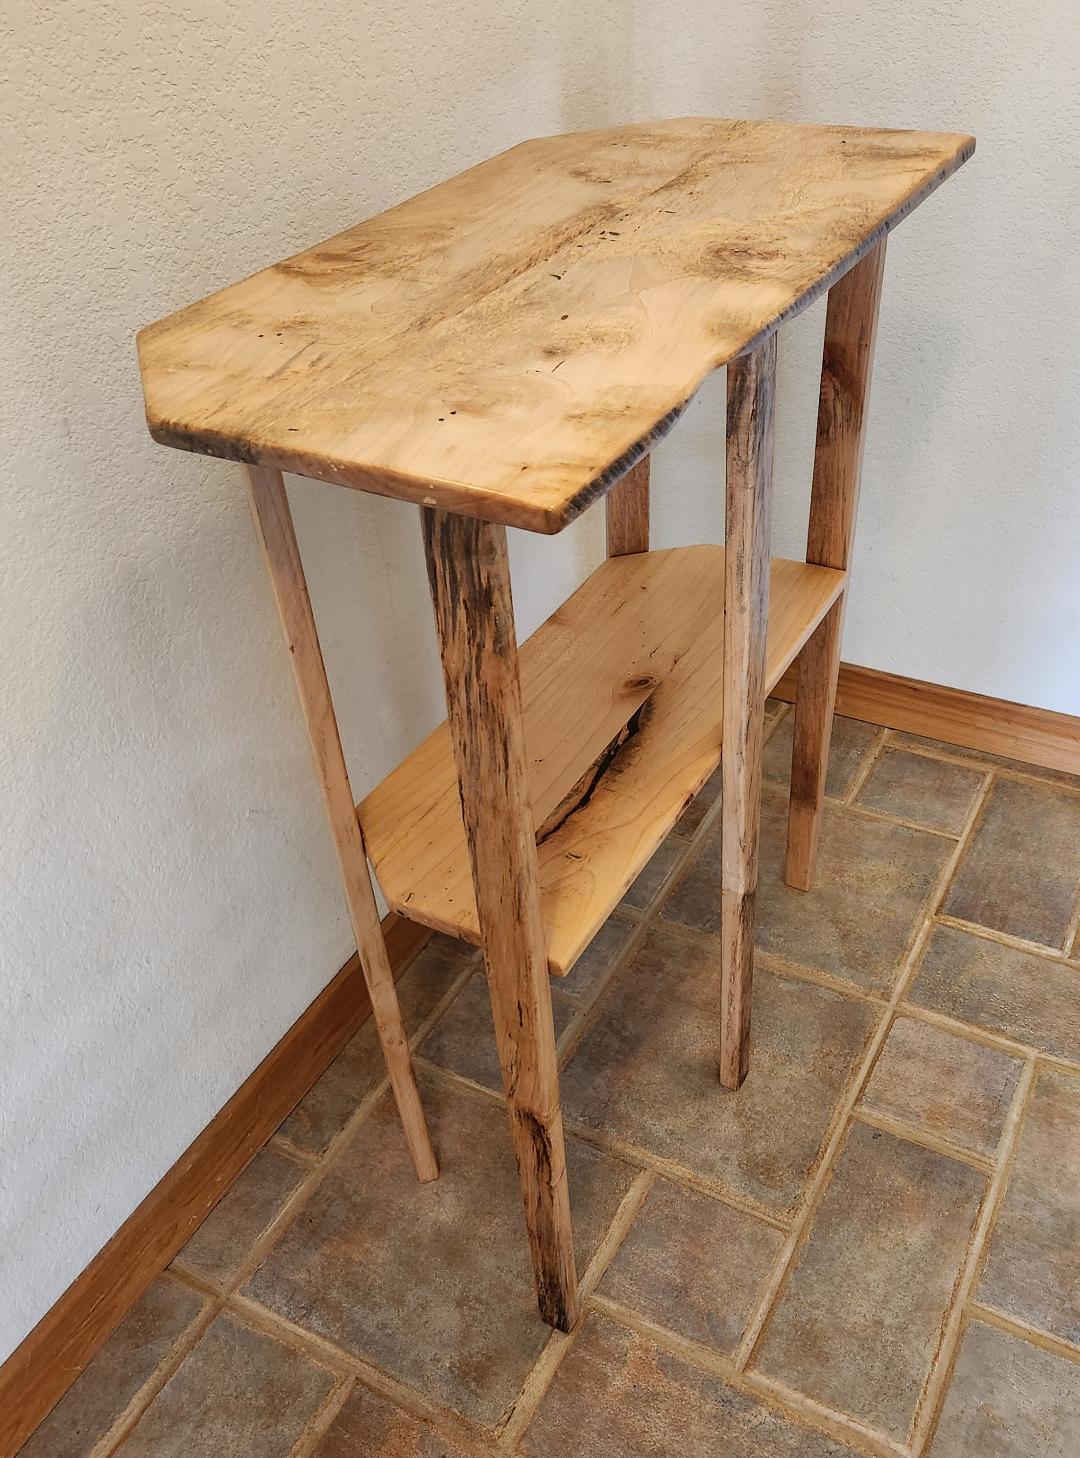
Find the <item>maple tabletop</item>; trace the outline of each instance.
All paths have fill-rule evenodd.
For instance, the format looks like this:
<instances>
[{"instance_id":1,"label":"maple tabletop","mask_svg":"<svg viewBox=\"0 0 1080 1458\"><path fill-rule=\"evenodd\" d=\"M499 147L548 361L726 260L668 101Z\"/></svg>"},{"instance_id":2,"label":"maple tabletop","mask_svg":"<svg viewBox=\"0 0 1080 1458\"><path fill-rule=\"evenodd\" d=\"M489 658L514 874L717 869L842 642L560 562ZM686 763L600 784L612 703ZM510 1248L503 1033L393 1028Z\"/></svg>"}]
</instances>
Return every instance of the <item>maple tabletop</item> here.
<instances>
[{"instance_id":1,"label":"maple tabletop","mask_svg":"<svg viewBox=\"0 0 1080 1458\"><path fill-rule=\"evenodd\" d=\"M624 474L674 423L708 373L740 354L812 301L973 153L974 139L968 135L695 118L615 127L524 142L412 199L147 327L137 339L148 423L153 437L166 445L279 469L545 533L557 532Z\"/></svg>"}]
</instances>

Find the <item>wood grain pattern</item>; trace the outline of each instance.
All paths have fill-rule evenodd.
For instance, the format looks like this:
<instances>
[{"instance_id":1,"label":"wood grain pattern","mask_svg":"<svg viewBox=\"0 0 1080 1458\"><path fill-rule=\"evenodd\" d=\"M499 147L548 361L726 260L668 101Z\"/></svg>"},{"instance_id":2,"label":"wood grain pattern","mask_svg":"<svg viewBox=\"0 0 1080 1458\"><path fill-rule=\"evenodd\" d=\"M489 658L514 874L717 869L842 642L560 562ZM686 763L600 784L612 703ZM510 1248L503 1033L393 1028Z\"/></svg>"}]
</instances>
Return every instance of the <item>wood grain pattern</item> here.
<instances>
[{"instance_id":1,"label":"wood grain pattern","mask_svg":"<svg viewBox=\"0 0 1080 1458\"><path fill-rule=\"evenodd\" d=\"M748 1073L755 901L757 880L770 572L769 549L772 483L776 340L774 333L759 348L729 364L727 380L726 556L724 608L724 687L722 775L721 996L720 1082L729 1089L738 1089Z\"/></svg>"},{"instance_id":2,"label":"wood grain pattern","mask_svg":"<svg viewBox=\"0 0 1080 1458\"><path fill-rule=\"evenodd\" d=\"M813 480L806 555L809 562L848 571L854 535L886 244L884 239L830 290L825 327ZM828 763L846 597L842 595L802 650L799 674L800 693L796 708L785 874L788 885L809 891L814 877Z\"/></svg>"},{"instance_id":3,"label":"wood grain pattern","mask_svg":"<svg viewBox=\"0 0 1080 1458\"><path fill-rule=\"evenodd\" d=\"M0 1368L0 1453L10 1458L55 1405L153 1281L168 1264L370 1014L371 1006L357 954L352 957L322 992ZM395 979L431 936L428 930L390 913L382 926Z\"/></svg>"},{"instance_id":4,"label":"wood grain pattern","mask_svg":"<svg viewBox=\"0 0 1080 1458\"><path fill-rule=\"evenodd\" d=\"M723 635L724 548L697 546L608 559L520 648L520 668L529 796L535 826L546 830L538 850L542 911L551 973L567 973L680 814L719 764L723 710ZM450 739L443 724L358 806L370 855L388 903L408 916L476 944L480 937ZM772 564L765 684L770 689L842 591L844 574L777 559ZM598 761L600 770L569 812L563 802ZM633 729L609 756L604 753L632 722Z\"/></svg>"},{"instance_id":5,"label":"wood grain pattern","mask_svg":"<svg viewBox=\"0 0 1080 1458\"><path fill-rule=\"evenodd\" d=\"M1080 776L1080 718L847 663L841 663L836 700L836 713L982 753L1015 759L1033 766ZM799 663L795 660L772 692L787 702L795 702Z\"/></svg>"},{"instance_id":6,"label":"wood grain pattern","mask_svg":"<svg viewBox=\"0 0 1080 1458\"><path fill-rule=\"evenodd\" d=\"M350 918L372 1006L380 1043L417 1177L424 1182L437 1178L438 1171L417 1089L408 1044L373 893L363 839L354 804L283 479L279 472L252 466L246 470L253 517L269 571L341 873Z\"/></svg>"},{"instance_id":7,"label":"wood grain pattern","mask_svg":"<svg viewBox=\"0 0 1080 1458\"><path fill-rule=\"evenodd\" d=\"M606 515L606 550L608 558L646 552L649 548L650 514L650 457L644 457L611 490L605 499Z\"/></svg>"},{"instance_id":8,"label":"wood grain pattern","mask_svg":"<svg viewBox=\"0 0 1080 1458\"><path fill-rule=\"evenodd\" d=\"M149 428L155 439L173 446L277 468L543 532L556 532L622 476L671 427L708 372L740 354L826 289L973 152L974 140L963 135L690 118L533 140L143 330L138 341Z\"/></svg>"},{"instance_id":9,"label":"wood grain pattern","mask_svg":"<svg viewBox=\"0 0 1080 1458\"><path fill-rule=\"evenodd\" d=\"M427 509L422 513L424 540L445 679L450 731L454 746L464 820L496 1034L541 1314L550 1325L568 1332L577 1320L577 1291L551 999L541 918L534 826L529 801L516 642L504 527Z\"/></svg>"}]
</instances>

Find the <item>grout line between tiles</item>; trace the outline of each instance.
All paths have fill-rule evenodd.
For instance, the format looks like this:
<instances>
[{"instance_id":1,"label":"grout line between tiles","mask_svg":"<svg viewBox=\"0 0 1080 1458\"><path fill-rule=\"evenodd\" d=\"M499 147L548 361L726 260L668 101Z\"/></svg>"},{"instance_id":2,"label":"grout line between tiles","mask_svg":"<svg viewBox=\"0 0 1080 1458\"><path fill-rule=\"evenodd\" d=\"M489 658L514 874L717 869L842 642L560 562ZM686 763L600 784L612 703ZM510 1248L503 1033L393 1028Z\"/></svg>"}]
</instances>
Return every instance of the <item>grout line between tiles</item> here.
<instances>
[{"instance_id":1,"label":"grout line between tiles","mask_svg":"<svg viewBox=\"0 0 1080 1458\"><path fill-rule=\"evenodd\" d=\"M829 1183L852 1121L852 1115L894 1023L899 1005L915 973L929 939L934 913L947 891L976 825L989 788L989 777L974 797L961 836L939 872L938 878L927 899L925 912L915 928L893 984L890 998L876 1027L869 1035L864 1054L839 1104L826 1139L823 1155L754 1313L734 1354L737 1370L744 1371L751 1362L794 1269L801 1246L806 1239L820 1200Z\"/></svg>"},{"instance_id":2,"label":"grout line between tiles","mask_svg":"<svg viewBox=\"0 0 1080 1458\"><path fill-rule=\"evenodd\" d=\"M1078 949L1078 941L1080 941L1080 882L1078 882L1076 898L1069 926L1064 939L1062 948L1064 956L1068 959L1073 959L1077 957Z\"/></svg>"},{"instance_id":3,"label":"grout line between tiles","mask_svg":"<svg viewBox=\"0 0 1080 1458\"><path fill-rule=\"evenodd\" d=\"M1072 1073L1080 1072L1080 1060L1073 1060L1046 1051L1032 1044L1025 1044L1009 1037L936 1011L917 1003L905 1000L900 1004L899 1013L903 1016L913 1018L979 1044L1022 1060L1036 1059L1040 1064Z\"/></svg>"},{"instance_id":4,"label":"grout line between tiles","mask_svg":"<svg viewBox=\"0 0 1080 1458\"><path fill-rule=\"evenodd\" d=\"M794 1390L761 1375L739 1372L730 1356L687 1338L661 1325L622 1303L594 1294L589 1301L590 1309L614 1321L689 1365L716 1376L733 1389L765 1403L784 1417L847 1443L858 1442L871 1452L892 1458L904 1452L882 1434L846 1414L819 1403Z\"/></svg>"},{"instance_id":5,"label":"grout line between tiles","mask_svg":"<svg viewBox=\"0 0 1080 1458\"><path fill-rule=\"evenodd\" d=\"M333 1423L356 1386L356 1379L352 1375L342 1377L331 1389L291 1448L289 1458L307 1458L313 1448L326 1433Z\"/></svg>"},{"instance_id":6,"label":"grout line between tiles","mask_svg":"<svg viewBox=\"0 0 1080 1458\"><path fill-rule=\"evenodd\" d=\"M1076 1364L1080 1365L1080 1345L1033 1326L978 1300L969 1300L967 1307L968 1321L976 1320L1038 1348Z\"/></svg>"},{"instance_id":7,"label":"grout line between tiles","mask_svg":"<svg viewBox=\"0 0 1080 1458\"><path fill-rule=\"evenodd\" d=\"M953 1370L965 1319L965 1309L980 1270L984 1252L991 1237L1015 1157L1022 1125L1036 1077L1035 1065L1029 1062L1022 1073L1007 1116L995 1169L983 1197L963 1265L957 1277L951 1301L909 1431L909 1447L915 1458L919 1458L933 1434Z\"/></svg>"},{"instance_id":8,"label":"grout line between tiles","mask_svg":"<svg viewBox=\"0 0 1080 1458\"><path fill-rule=\"evenodd\" d=\"M852 1114L853 1120L897 1137L907 1142L972 1167L984 1174L992 1174L995 1166L991 1158L976 1151L964 1147L904 1120L887 1115L858 1104Z\"/></svg>"},{"instance_id":9,"label":"grout line between tiles","mask_svg":"<svg viewBox=\"0 0 1080 1458\"><path fill-rule=\"evenodd\" d=\"M585 1324L585 1313L595 1293L595 1289L625 1238L647 1198L656 1178L654 1172L643 1170L636 1175L579 1282L582 1314L573 1332L566 1334L552 1332L537 1360L526 1376L519 1392L499 1429L499 1446L501 1451L516 1450L545 1397L558 1370Z\"/></svg>"},{"instance_id":10,"label":"grout line between tiles","mask_svg":"<svg viewBox=\"0 0 1080 1458\"><path fill-rule=\"evenodd\" d=\"M462 1446L475 1448L490 1445L495 1431L481 1423L471 1421L452 1408L430 1398L362 1358L351 1353L274 1311L254 1299L234 1290L226 1304L226 1311L251 1329L264 1334L344 1378L352 1378L364 1387L417 1419L434 1427L445 1437Z\"/></svg>"},{"instance_id":11,"label":"grout line between tiles","mask_svg":"<svg viewBox=\"0 0 1080 1458\"><path fill-rule=\"evenodd\" d=\"M939 913L936 919L940 925L952 928L1030 955L1038 956L1080 970L1080 965L1060 949L1032 941L961 919L945 913Z\"/></svg>"},{"instance_id":12,"label":"grout line between tiles","mask_svg":"<svg viewBox=\"0 0 1080 1458\"><path fill-rule=\"evenodd\" d=\"M928 834L940 839L955 841L960 837L958 832L950 831L853 802L841 802L845 809L864 818L908 829L923 834Z\"/></svg>"},{"instance_id":13,"label":"grout line between tiles","mask_svg":"<svg viewBox=\"0 0 1080 1458\"><path fill-rule=\"evenodd\" d=\"M1059 771L1030 764L1024 769L994 763L992 759L978 759L978 751L949 746L942 741L935 742L941 747L909 743L896 736L905 731L888 730L890 748L900 750L921 757L985 773L991 773L1003 779L1031 783L1044 787L1048 786L1072 794L1080 793L1080 784L1054 778ZM966 753L977 757L973 759L963 758Z\"/></svg>"},{"instance_id":14,"label":"grout line between tiles","mask_svg":"<svg viewBox=\"0 0 1080 1458\"><path fill-rule=\"evenodd\" d=\"M316 1153L303 1149L281 1134L277 1132L267 1141L266 1147L281 1154L307 1169L314 1169L321 1161L321 1156Z\"/></svg>"},{"instance_id":15,"label":"grout line between tiles","mask_svg":"<svg viewBox=\"0 0 1080 1458\"><path fill-rule=\"evenodd\" d=\"M699 1193L783 1232L788 1231L790 1220L765 1207L738 1195L718 1180L714 1180L647 1150L580 1123L567 1116L564 1110L563 1121L566 1133L586 1144L638 1169L650 1171L674 1183ZM416 1063L426 1072L468 1093L505 1106L503 1095L456 1072L418 1057Z\"/></svg>"},{"instance_id":16,"label":"grout line between tiles","mask_svg":"<svg viewBox=\"0 0 1080 1458\"><path fill-rule=\"evenodd\" d=\"M881 759L887 740L887 731L882 727L876 736L866 748L839 800L842 805L853 806L856 797L863 787L875 767Z\"/></svg>"}]
</instances>

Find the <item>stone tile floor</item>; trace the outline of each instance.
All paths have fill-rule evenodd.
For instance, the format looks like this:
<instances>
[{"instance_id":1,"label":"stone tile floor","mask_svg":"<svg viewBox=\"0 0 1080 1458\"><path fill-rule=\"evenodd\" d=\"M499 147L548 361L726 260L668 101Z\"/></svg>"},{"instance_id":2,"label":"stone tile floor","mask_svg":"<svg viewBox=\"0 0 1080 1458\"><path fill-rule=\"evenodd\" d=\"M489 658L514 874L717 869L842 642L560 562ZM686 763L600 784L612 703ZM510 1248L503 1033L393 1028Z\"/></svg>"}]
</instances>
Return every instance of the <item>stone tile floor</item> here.
<instances>
[{"instance_id":1,"label":"stone tile floor","mask_svg":"<svg viewBox=\"0 0 1080 1458\"><path fill-rule=\"evenodd\" d=\"M838 719L818 886L806 896L784 887L781 870L792 711L770 706L751 1076L738 1096L716 1085L717 785L708 785L571 975L554 986L577 1251L586 1315L571 1337L550 1333L537 1318L482 973L473 951L436 937L403 975L401 989L443 1175L427 1188L413 1182L369 1027L359 1033L129 1316L23 1450L24 1455L236 1455L715 1455L794 1454L1077 1455L1080 1440L1080 780Z\"/></svg>"}]
</instances>

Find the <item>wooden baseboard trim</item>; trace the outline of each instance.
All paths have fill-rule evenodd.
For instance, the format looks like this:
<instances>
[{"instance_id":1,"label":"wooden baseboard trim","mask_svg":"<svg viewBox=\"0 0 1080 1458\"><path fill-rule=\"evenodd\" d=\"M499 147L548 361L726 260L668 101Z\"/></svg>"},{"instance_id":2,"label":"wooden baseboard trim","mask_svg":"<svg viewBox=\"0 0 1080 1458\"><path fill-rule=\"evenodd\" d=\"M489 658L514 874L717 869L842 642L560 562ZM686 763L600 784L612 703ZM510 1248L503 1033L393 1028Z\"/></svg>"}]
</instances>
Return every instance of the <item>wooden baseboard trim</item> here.
<instances>
[{"instance_id":1,"label":"wooden baseboard trim","mask_svg":"<svg viewBox=\"0 0 1080 1458\"><path fill-rule=\"evenodd\" d=\"M0 1452L10 1458L55 1405L155 1277L159 1274L368 1016L371 1005L355 954L331 981L206 1128L0 1368ZM431 931L391 913L383 922L392 967L398 976L430 937Z\"/></svg>"},{"instance_id":2,"label":"wooden baseboard trim","mask_svg":"<svg viewBox=\"0 0 1080 1458\"><path fill-rule=\"evenodd\" d=\"M844 663L840 667L836 709L839 714L905 732L921 735L978 752L1015 759L1044 768L1080 775L1080 718ZM774 696L794 703L797 681L797 659L774 690Z\"/></svg>"}]
</instances>

